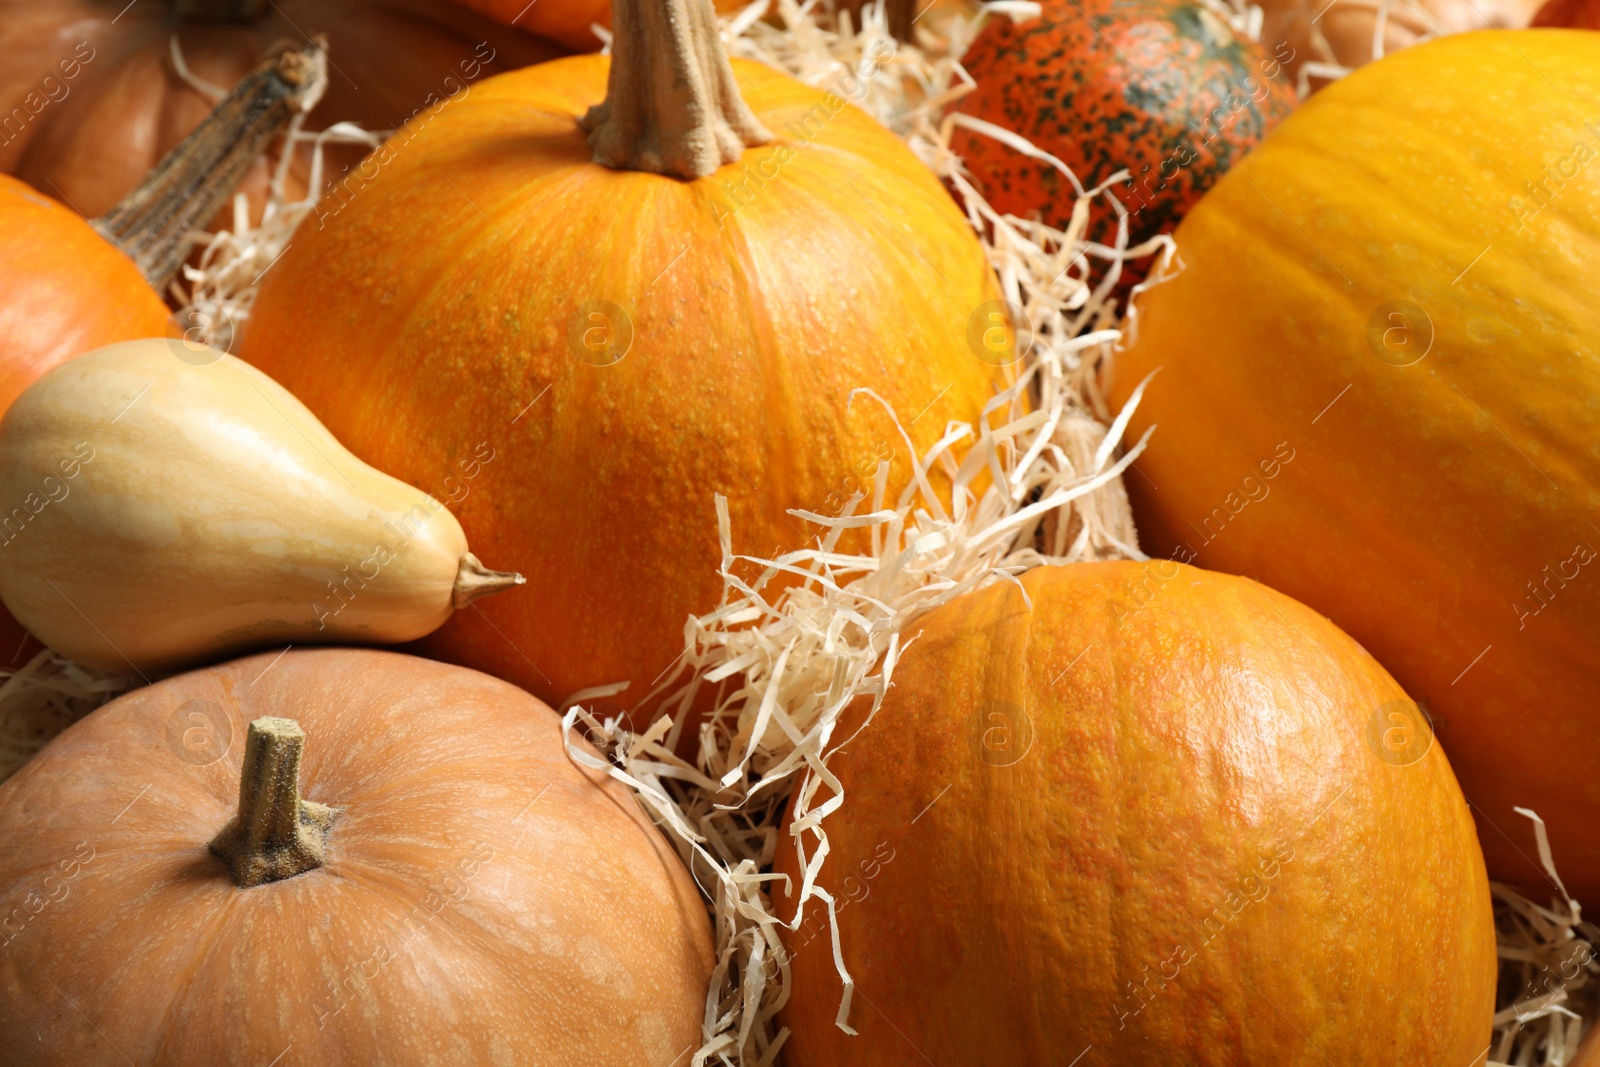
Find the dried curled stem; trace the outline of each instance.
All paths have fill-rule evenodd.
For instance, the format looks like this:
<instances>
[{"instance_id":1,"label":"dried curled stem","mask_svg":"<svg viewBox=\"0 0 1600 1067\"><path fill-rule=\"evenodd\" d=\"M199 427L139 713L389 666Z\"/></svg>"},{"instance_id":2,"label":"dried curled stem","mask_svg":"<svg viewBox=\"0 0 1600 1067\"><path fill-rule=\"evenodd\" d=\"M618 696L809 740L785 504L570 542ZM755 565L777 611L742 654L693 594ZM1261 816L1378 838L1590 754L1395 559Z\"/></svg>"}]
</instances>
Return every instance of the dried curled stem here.
<instances>
[{"instance_id":1,"label":"dried curled stem","mask_svg":"<svg viewBox=\"0 0 1600 1067\"><path fill-rule=\"evenodd\" d=\"M127 255L154 287L160 290L182 265L204 224L233 194L245 172L297 115L310 110L320 99L327 85L325 41L315 37L307 47L285 49L244 78L200 125L160 162L145 181L109 212L91 222L98 232Z\"/></svg>"},{"instance_id":2,"label":"dried curled stem","mask_svg":"<svg viewBox=\"0 0 1600 1067\"><path fill-rule=\"evenodd\" d=\"M722 48L717 22L710 0L615 0L613 7L613 43L607 98L579 121L588 133L596 162L611 167L653 172L688 179L709 175L721 166L738 160L746 147L768 143L773 139L743 101L735 85L733 70Z\"/></svg>"}]
</instances>

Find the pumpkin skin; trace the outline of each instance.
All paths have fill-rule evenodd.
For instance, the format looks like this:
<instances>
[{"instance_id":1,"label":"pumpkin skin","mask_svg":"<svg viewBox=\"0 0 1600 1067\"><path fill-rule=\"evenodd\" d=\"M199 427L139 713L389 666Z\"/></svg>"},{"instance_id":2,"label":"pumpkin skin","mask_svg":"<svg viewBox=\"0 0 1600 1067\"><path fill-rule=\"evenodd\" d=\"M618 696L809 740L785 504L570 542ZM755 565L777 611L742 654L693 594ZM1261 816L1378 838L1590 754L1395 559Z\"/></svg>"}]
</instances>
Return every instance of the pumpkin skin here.
<instances>
[{"instance_id":1,"label":"pumpkin skin","mask_svg":"<svg viewBox=\"0 0 1600 1067\"><path fill-rule=\"evenodd\" d=\"M857 983L849 1037L833 1025L841 996L823 911L786 937L794 974L784 1061L792 1067L923 1064L922 1052L948 1063L1224 1067L1394 1063L1462 1067L1490 1041L1497 953L1489 889L1471 818L1438 745L1406 765L1380 758L1367 739L1374 712L1404 692L1358 645L1309 609L1254 583L1169 562L1040 566L1020 578L1032 606L1005 582L940 607L919 622L918 654L902 659L879 717L829 760L844 789L844 806L825 823L832 849L819 881L836 894L844 962ZM775 870L800 883L791 836L783 832ZM780 916L793 913L774 887Z\"/></svg>"},{"instance_id":2,"label":"pumpkin skin","mask_svg":"<svg viewBox=\"0 0 1600 1067\"><path fill-rule=\"evenodd\" d=\"M269 1063L289 1045L307 1062L399 1065L423 1063L664 1064L698 1038L712 958L709 924L693 881L626 789L572 763L562 749L558 717L527 694L487 676L399 654L349 650L295 650L234 661L135 690L72 726L0 789L0 823L9 844L0 866L0 897L10 921L0 959L0 1024L14 1065L99 1063L120 1053L143 1064ZM243 742L248 721L263 715L294 716L307 734L300 778L302 796L343 808L328 836L325 867L242 890L207 844L237 809Z\"/></svg>"},{"instance_id":3,"label":"pumpkin skin","mask_svg":"<svg viewBox=\"0 0 1600 1067\"><path fill-rule=\"evenodd\" d=\"M31 383L57 365L85 351L116 342L165 335L169 310L131 261L75 213L14 179L0 174L0 272L5 278L6 299L0 303L0 414Z\"/></svg>"},{"instance_id":4,"label":"pumpkin skin","mask_svg":"<svg viewBox=\"0 0 1600 1067\"><path fill-rule=\"evenodd\" d=\"M277 40L303 41L307 33L323 33L329 38L329 84L324 98L306 118L306 130L320 130L338 121L353 121L371 130L394 129L418 111L485 76L560 55L558 46L437 0L273 0L261 18L211 21L176 16L173 2L143 2L124 12L124 4L99 0L62 0L44 6L23 0L3 0L0 15L0 111L27 119L0 131L0 167L90 217L104 214L134 188L159 161L205 118L214 104L172 72L168 39L175 33L191 73L225 90L231 89ZM242 184L258 219L277 152L257 162ZM330 183L368 154L363 146L327 145L324 171ZM291 171L288 193L293 199L305 194L311 149L305 145ZM231 228L231 210L217 217ZM228 0L213 0L215 7L228 8Z\"/></svg>"},{"instance_id":5,"label":"pumpkin skin","mask_svg":"<svg viewBox=\"0 0 1600 1067\"><path fill-rule=\"evenodd\" d=\"M1129 211L1129 247L1171 229L1192 204L1293 108L1296 96L1281 61L1249 40L1237 37L1203 5L1185 0L1047 0L1041 17L1019 24L998 15L988 21L961 60L978 85L955 109L1015 132L1065 162L1087 189L1104 182L1122 168L1131 174L1117 192ZM1076 196L1070 182L1054 167L1029 158L991 138L957 126L952 141L989 203L999 211L1025 218L1036 214L1057 228L1067 228ZM1091 219L1089 239L1114 245L1117 223L1108 208ZM1124 289L1144 276L1151 264L1141 261L1124 264Z\"/></svg>"},{"instance_id":6,"label":"pumpkin skin","mask_svg":"<svg viewBox=\"0 0 1600 1067\"><path fill-rule=\"evenodd\" d=\"M1600 28L1600 6L1590 0L1549 0L1537 11L1530 24L1535 27L1565 28L1595 30Z\"/></svg>"},{"instance_id":7,"label":"pumpkin skin","mask_svg":"<svg viewBox=\"0 0 1600 1067\"><path fill-rule=\"evenodd\" d=\"M728 497L735 552L767 552L806 544L810 536L786 509L837 510L842 485L855 485L892 456L891 495L908 479L907 444L878 405L850 390L869 386L900 412L920 454L953 418L972 421L1010 370L980 361L965 340L969 318L999 294L976 239L935 178L886 129L847 105L825 122L804 115L826 105L824 95L758 64L734 61L745 100L778 140L695 182L597 166L575 118L604 96L608 59L578 56L490 80L415 134L321 229L306 233L264 279L240 353L294 392L358 457L428 491L484 439L501 455L452 506L479 555L527 576L522 607L491 604L459 615L420 646L430 655L488 670L555 702L583 686L631 680L625 699L636 702L681 652L686 616L713 609L721 590L714 493ZM590 300L626 305L633 347L611 366L578 358ZM803 121L817 123L809 148L794 145Z\"/></svg>"},{"instance_id":8,"label":"pumpkin skin","mask_svg":"<svg viewBox=\"0 0 1600 1067\"><path fill-rule=\"evenodd\" d=\"M1492 877L1549 893L1517 805L1543 816L1565 883L1580 901L1600 895L1600 751L1587 741L1600 724L1600 583L1586 572L1600 535L1590 524L1600 497L1600 314L1591 287L1600 265L1600 188L1560 176L1600 150L1585 101L1600 91L1600 39L1586 32L1541 30L1457 34L1404 50L1321 91L1197 207L1176 234L1186 271L1147 294L1133 342L1117 358L1114 402L1160 365L1129 431L1160 424L1128 487L1146 550L1261 579L1323 612L1372 651L1430 712L1478 819ZM1553 93L1538 69L1564 71L1563 96ZM1527 186L1549 179L1542 210Z\"/></svg>"},{"instance_id":9,"label":"pumpkin skin","mask_svg":"<svg viewBox=\"0 0 1600 1067\"><path fill-rule=\"evenodd\" d=\"M481 13L497 21L558 42L575 51L593 51L602 45L591 29L594 24L609 28L611 24L611 0L540 0L536 4L523 0L453 0L462 6ZM718 13L730 13L746 6L746 0L712 0Z\"/></svg>"}]
</instances>

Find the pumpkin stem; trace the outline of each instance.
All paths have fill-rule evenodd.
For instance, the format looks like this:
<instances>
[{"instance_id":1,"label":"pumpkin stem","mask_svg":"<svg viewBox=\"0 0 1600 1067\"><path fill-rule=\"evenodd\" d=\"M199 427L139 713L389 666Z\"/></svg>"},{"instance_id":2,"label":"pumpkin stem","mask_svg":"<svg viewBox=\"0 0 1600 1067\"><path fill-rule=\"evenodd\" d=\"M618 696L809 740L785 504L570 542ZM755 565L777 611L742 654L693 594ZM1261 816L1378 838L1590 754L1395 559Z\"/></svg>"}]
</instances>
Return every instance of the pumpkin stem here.
<instances>
[{"instance_id":1,"label":"pumpkin stem","mask_svg":"<svg viewBox=\"0 0 1600 1067\"><path fill-rule=\"evenodd\" d=\"M525 583L526 579L519 573L492 570L484 566L472 552L465 552L461 558L453 588L452 601L454 608L461 609L480 597L487 596Z\"/></svg>"},{"instance_id":2,"label":"pumpkin stem","mask_svg":"<svg viewBox=\"0 0 1600 1067\"><path fill-rule=\"evenodd\" d=\"M327 86L327 62L322 38L314 38L310 46L282 52L245 77L202 123L158 164L145 181L107 214L91 221L95 228L133 261L153 287L160 290L180 267L195 242L195 234L235 190L245 172L295 115L311 110Z\"/></svg>"},{"instance_id":3,"label":"pumpkin stem","mask_svg":"<svg viewBox=\"0 0 1600 1067\"><path fill-rule=\"evenodd\" d=\"M742 99L734 82L734 72L723 50L711 0L614 0L612 53L606 101L594 107L579 121L588 133L595 161L609 167L647 171L688 179L710 175L721 165L738 161L745 148L773 140Z\"/></svg>"},{"instance_id":4,"label":"pumpkin stem","mask_svg":"<svg viewBox=\"0 0 1600 1067\"><path fill-rule=\"evenodd\" d=\"M300 760L305 734L294 719L267 717L255 719L249 726L240 783L239 810L208 847L228 863L236 883L241 889L289 878L324 865L325 837L337 813L332 807L300 799L298 782Z\"/></svg>"},{"instance_id":5,"label":"pumpkin stem","mask_svg":"<svg viewBox=\"0 0 1600 1067\"><path fill-rule=\"evenodd\" d=\"M266 0L175 0L172 9L173 16L181 20L192 22L216 22L247 23L259 21L265 15L268 4Z\"/></svg>"}]
</instances>

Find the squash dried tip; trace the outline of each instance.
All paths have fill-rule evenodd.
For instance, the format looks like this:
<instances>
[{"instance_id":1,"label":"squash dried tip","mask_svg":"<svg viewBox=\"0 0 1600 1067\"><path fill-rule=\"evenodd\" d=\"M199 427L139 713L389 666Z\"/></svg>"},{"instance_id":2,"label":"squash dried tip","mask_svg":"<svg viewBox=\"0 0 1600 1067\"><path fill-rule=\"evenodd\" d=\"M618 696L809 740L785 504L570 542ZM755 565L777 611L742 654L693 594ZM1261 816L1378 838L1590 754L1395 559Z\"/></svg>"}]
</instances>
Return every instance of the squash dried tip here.
<instances>
[{"instance_id":1,"label":"squash dried tip","mask_svg":"<svg viewBox=\"0 0 1600 1067\"><path fill-rule=\"evenodd\" d=\"M464 608L473 601L526 583L525 577L518 572L498 571L485 567L473 553L467 552L462 555L452 590L452 605L457 609Z\"/></svg>"}]
</instances>

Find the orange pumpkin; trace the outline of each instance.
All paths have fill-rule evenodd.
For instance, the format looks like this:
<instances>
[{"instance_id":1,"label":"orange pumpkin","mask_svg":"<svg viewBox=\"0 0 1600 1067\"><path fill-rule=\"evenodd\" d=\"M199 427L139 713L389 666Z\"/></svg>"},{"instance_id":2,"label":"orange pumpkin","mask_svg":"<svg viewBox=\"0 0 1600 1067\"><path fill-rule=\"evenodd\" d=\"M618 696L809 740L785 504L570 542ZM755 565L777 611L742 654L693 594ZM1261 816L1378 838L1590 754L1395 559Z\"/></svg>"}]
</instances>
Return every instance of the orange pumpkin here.
<instances>
[{"instance_id":1,"label":"orange pumpkin","mask_svg":"<svg viewBox=\"0 0 1600 1067\"><path fill-rule=\"evenodd\" d=\"M82 352L121 341L165 335L169 311L133 262L80 216L15 179L0 175L0 277L6 278L6 299L0 303L0 412L4 411L22 390L53 367Z\"/></svg>"},{"instance_id":2,"label":"orange pumpkin","mask_svg":"<svg viewBox=\"0 0 1600 1067\"><path fill-rule=\"evenodd\" d=\"M838 902L839 945L856 986L847 1034L833 1024L842 997L825 911L815 900L797 930L784 932L793 981L784 1061L792 1067L942 1063L1131 1067L1295 1067L1392 1064L1467 1067L1488 1045L1495 998L1496 948L1489 889L1470 814L1443 753L1418 726L1426 722L1391 677L1359 646L1311 610L1253 582L1165 562L1045 566L945 605L918 622L917 652L901 660L881 713L859 736L847 719L836 735L852 739L831 759L845 802L824 824L831 847L819 880ZM797 886L800 869L791 837L784 832L775 868ZM788 918L783 889L773 888L774 904Z\"/></svg>"},{"instance_id":3,"label":"orange pumpkin","mask_svg":"<svg viewBox=\"0 0 1600 1067\"><path fill-rule=\"evenodd\" d=\"M582 686L631 679L627 699L638 699L681 652L686 617L713 608L721 589L715 494L727 496L737 552L805 545L811 536L787 509L834 510L888 458L891 494L908 478L908 443L876 402L851 391L870 387L898 412L918 452L935 442L951 419L973 420L1009 371L1010 349L991 355L968 334L999 293L977 240L936 179L894 136L856 108L755 63L735 63L743 107L728 71L719 107L682 99L670 85L637 93L646 71L668 66L659 54L631 70L598 56L569 58L490 80L425 126L403 132L371 183L347 182L323 228L306 231L263 281L241 354L291 390L359 457L415 485L448 489L451 466L485 440L502 456L450 498L475 544L527 576L531 596L459 615L423 645L427 653L502 675L555 702ZM579 120L605 96L611 69L613 117L636 105L659 113L595 127L604 152L637 156L614 167L595 163ZM707 79L727 66L711 29L699 38ZM680 179L629 167L688 165L692 158L715 173ZM630 39L619 21L618 54L664 48L661 37ZM689 133L679 124L694 104L718 123ZM739 138L762 139L761 123L776 139L739 153Z\"/></svg>"},{"instance_id":4,"label":"orange pumpkin","mask_svg":"<svg viewBox=\"0 0 1600 1067\"><path fill-rule=\"evenodd\" d=\"M611 23L611 0L480 0L454 0L460 5L477 11L497 21L558 42L576 51L592 51L602 44L590 27L597 25L609 28ZM748 0L714 0L716 10L725 13L736 11L747 5Z\"/></svg>"},{"instance_id":5,"label":"orange pumpkin","mask_svg":"<svg viewBox=\"0 0 1600 1067\"><path fill-rule=\"evenodd\" d=\"M131 6L94 0L0 0L0 168L89 216L101 215L128 194L152 167L209 113L214 102L177 76L169 54L173 38L193 75L227 92L279 41L305 42L308 34L322 33L329 39L330 79L325 97L305 123L310 131L348 120L375 131L396 128L414 114L469 90L477 79L561 54L549 43L438 0L149 0ZM363 146L327 146L328 181L366 156ZM243 185L258 211L270 177L272 160L262 160ZM302 195L309 177L310 147L303 148L292 171L291 195Z\"/></svg>"},{"instance_id":6,"label":"orange pumpkin","mask_svg":"<svg viewBox=\"0 0 1600 1067\"><path fill-rule=\"evenodd\" d=\"M13 1067L121 1061L183 1065L274 1062L381 1063L665 1064L697 1043L712 958L709 923L694 883L627 789L567 757L557 716L528 694L481 674L393 653L350 650L296 650L233 661L137 689L75 724L0 789L0 1026Z\"/></svg>"},{"instance_id":7,"label":"orange pumpkin","mask_svg":"<svg viewBox=\"0 0 1600 1067\"><path fill-rule=\"evenodd\" d=\"M1600 727L1600 519L1593 510L1600 497L1600 308L1591 291L1600 263L1600 186L1589 180L1600 145L1589 102L1600 92L1600 37L1588 31L1532 30L1451 35L1407 49L1321 90L1201 201L1175 234L1185 271L1146 294L1131 343L1117 358L1114 404L1158 366L1129 432L1159 425L1127 485L1145 550L1260 579L1325 613L1369 648L1429 710L1477 815L1491 874L1544 900L1550 891L1518 805L1543 817L1566 884L1580 901L1600 898L1600 749L1587 741ZM1542 71L1570 71L1567 87L1554 94Z\"/></svg>"},{"instance_id":8,"label":"orange pumpkin","mask_svg":"<svg viewBox=\"0 0 1600 1067\"><path fill-rule=\"evenodd\" d=\"M1591 30L1600 29L1600 4L1592 0L1548 0L1538 10L1530 24L1535 27L1586 29Z\"/></svg>"}]
</instances>

